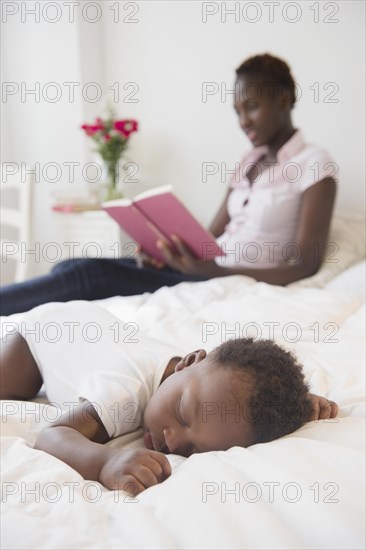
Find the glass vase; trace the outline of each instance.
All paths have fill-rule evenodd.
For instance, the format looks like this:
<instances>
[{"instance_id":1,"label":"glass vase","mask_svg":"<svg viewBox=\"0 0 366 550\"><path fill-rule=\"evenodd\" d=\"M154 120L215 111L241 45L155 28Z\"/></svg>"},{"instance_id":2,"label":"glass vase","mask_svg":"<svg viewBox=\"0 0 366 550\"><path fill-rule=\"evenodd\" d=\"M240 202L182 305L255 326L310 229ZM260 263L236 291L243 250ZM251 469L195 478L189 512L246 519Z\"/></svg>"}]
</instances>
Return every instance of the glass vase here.
<instances>
[{"instance_id":1,"label":"glass vase","mask_svg":"<svg viewBox=\"0 0 366 550\"><path fill-rule=\"evenodd\" d=\"M103 171L103 177L101 197L101 202L105 202L118 199L123 198L123 193L120 187L118 164L111 164L105 163Z\"/></svg>"}]
</instances>

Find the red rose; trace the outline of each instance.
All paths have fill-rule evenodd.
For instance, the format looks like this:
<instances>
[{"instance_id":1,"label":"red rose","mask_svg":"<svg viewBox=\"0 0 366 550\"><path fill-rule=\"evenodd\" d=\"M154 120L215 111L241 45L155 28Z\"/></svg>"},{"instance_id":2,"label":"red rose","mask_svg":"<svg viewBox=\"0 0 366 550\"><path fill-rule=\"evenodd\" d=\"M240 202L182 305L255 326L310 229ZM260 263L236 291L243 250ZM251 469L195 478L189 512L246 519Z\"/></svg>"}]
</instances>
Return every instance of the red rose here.
<instances>
[{"instance_id":1,"label":"red rose","mask_svg":"<svg viewBox=\"0 0 366 550\"><path fill-rule=\"evenodd\" d=\"M137 121L133 120L118 120L120 121L115 121L114 125L114 129L121 133L125 138L128 138L132 132L134 132L138 130L138 125Z\"/></svg>"},{"instance_id":2,"label":"red rose","mask_svg":"<svg viewBox=\"0 0 366 550\"><path fill-rule=\"evenodd\" d=\"M109 141L111 138L110 134L105 134L104 137L105 141Z\"/></svg>"},{"instance_id":3,"label":"red rose","mask_svg":"<svg viewBox=\"0 0 366 550\"><path fill-rule=\"evenodd\" d=\"M93 135L97 132L102 130L105 128L101 125L89 125L85 124L80 127L86 132L86 133L88 136L92 136Z\"/></svg>"}]
</instances>

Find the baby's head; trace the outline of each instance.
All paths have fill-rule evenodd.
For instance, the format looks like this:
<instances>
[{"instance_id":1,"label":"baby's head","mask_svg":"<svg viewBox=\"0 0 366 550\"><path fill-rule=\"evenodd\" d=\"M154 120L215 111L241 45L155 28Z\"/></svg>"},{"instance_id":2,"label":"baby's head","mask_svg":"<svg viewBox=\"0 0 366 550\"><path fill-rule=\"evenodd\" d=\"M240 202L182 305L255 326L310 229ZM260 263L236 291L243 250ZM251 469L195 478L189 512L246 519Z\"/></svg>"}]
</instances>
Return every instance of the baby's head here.
<instances>
[{"instance_id":1,"label":"baby's head","mask_svg":"<svg viewBox=\"0 0 366 550\"><path fill-rule=\"evenodd\" d=\"M208 354L203 350L194 351L177 362L173 373L165 378L148 404L144 416L144 440L147 447L164 452L189 456L193 453L217 450L225 450L233 446L247 447L256 443L267 442L290 433L302 426L311 416L311 405L308 399L308 389L300 366L293 355L269 340L255 341L249 338L229 340Z\"/></svg>"}]
</instances>

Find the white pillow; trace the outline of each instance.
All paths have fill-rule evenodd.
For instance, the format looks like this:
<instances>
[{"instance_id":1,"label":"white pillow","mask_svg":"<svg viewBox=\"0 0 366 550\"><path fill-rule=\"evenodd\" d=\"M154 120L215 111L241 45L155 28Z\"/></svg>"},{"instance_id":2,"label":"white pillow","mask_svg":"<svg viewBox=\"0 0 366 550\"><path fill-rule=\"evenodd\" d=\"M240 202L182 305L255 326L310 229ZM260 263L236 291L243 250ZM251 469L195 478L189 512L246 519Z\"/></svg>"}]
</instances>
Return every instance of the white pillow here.
<instances>
[{"instance_id":1,"label":"white pillow","mask_svg":"<svg viewBox=\"0 0 366 550\"><path fill-rule=\"evenodd\" d=\"M366 260L361 260L336 276L328 283L325 286L326 289L348 292L349 293L351 292L359 294L365 295L366 287Z\"/></svg>"},{"instance_id":2,"label":"white pillow","mask_svg":"<svg viewBox=\"0 0 366 550\"><path fill-rule=\"evenodd\" d=\"M319 270L315 275L287 285L288 288L303 287L316 287L321 288L325 286L330 280L350 266L361 260L365 257L365 218L336 213L333 217L330 228L325 260Z\"/></svg>"}]
</instances>

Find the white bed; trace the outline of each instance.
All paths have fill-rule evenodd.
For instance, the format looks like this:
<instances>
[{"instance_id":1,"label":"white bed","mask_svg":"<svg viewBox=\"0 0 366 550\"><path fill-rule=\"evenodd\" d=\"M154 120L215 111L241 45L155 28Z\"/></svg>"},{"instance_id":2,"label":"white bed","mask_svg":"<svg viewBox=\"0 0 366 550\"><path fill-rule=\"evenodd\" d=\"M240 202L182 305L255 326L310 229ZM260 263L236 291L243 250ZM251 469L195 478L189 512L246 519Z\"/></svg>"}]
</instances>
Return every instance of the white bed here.
<instances>
[{"instance_id":1,"label":"white bed","mask_svg":"<svg viewBox=\"0 0 366 550\"><path fill-rule=\"evenodd\" d=\"M2 402L2 548L94 548L311 549L364 549L364 455L365 419L364 382L365 358L365 261L360 261L347 268L352 261L343 256L330 276L325 265L316 277L283 288L255 282L252 278L235 276L198 283L183 283L173 288L162 288L157 293L125 298L117 297L97 302L119 317L138 324L139 330L174 344L183 351L204 347L209 350L234 334L224 334L224 328L235 330L234 335L269 336L269 323L273 323L275 341L296 352L302 362L312 390L338 402L340 406L340 416L332 421L311 422L293 434L270 443L191 456L188 460L170 454L174 473L167 481L142 493L135 499L129 499L124 492L109 492L97 483L83 480L79 474L58 459L32 448L37 434L57 413L56 408L44 403ZM140 431L107 443L116 446L142 446ZM20 322L21 314L2 320L2 328L5 333L10 322ZM349 243L359 248L364 246L354 237Z\"/></svg>"}]
</instances>

